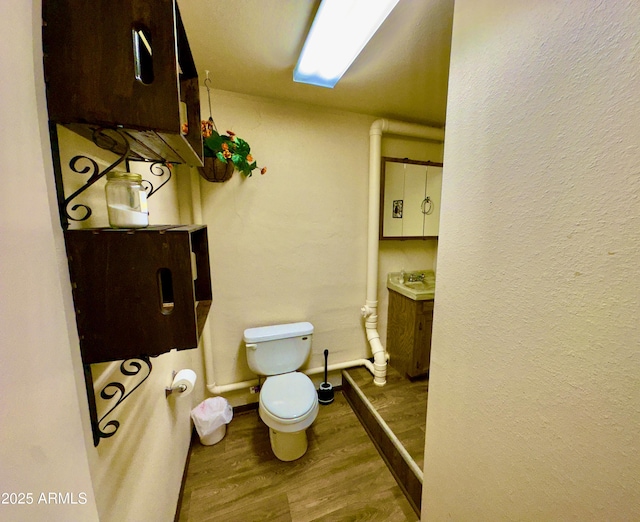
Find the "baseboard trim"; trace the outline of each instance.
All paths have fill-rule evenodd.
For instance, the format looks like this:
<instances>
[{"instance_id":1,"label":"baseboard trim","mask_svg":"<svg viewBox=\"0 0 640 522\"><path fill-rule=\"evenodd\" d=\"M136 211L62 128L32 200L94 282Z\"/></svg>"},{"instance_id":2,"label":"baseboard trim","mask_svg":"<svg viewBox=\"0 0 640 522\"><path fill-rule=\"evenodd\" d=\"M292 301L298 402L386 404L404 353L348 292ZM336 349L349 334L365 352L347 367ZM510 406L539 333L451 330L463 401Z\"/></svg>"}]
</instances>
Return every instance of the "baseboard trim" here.
<instances>
[{"instance_id":1,"label":"baseboard trim","mask_svg":"<svg viewBox=\"0 0 640 522\"><path fill-rule=\"evenodd\" d=\"M176 512L174 518L174 522L179 522L180 514L182 507L184 493L188 470L189 467L193 443L198 440L198 435L195 427L192 427L192 432L189 447L188 449L183 472L178 500L176 508Z\"/></svg>"}]
</instances>

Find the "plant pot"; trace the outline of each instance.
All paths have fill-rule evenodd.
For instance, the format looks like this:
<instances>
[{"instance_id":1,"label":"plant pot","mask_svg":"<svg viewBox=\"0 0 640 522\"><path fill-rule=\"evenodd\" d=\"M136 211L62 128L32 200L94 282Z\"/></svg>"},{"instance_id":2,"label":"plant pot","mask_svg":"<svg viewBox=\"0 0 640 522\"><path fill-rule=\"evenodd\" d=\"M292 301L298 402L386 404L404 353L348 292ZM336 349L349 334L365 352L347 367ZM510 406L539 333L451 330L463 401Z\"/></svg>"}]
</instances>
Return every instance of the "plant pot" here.
<instances>
[{"instance_id":1,"label":"plant pot","mask_svg":"<svg viewBox=\"0 0 640 522\"><path fill-rule=\"evenodd\" d=\"M198 168L200 175L209 182L224 182L231 178L235 170L235 165L230 160L226 163L222 162L216 157L212 157L204 156L204 166Z\"/></svg>"}]
</instances>

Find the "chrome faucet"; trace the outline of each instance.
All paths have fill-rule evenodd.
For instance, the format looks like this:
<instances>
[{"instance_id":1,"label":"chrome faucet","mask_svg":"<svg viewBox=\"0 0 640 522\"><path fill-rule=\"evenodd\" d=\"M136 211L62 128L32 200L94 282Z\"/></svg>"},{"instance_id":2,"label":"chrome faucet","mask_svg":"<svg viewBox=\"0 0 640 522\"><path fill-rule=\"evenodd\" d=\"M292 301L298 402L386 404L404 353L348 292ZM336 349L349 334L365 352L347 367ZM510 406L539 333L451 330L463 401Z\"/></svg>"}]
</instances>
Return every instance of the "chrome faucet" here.
<instances>
[{"instance_id":1,"label":"chrome faucet","mask_svg":"<svg viewBox=\"0 0 640 522\"><path fill-rule=\"evenodd\" d=\"M408 282L417 282L421 281L424 282L425 277L425 273L411 273L408 278Z\"/></svg>"}]
</instances>

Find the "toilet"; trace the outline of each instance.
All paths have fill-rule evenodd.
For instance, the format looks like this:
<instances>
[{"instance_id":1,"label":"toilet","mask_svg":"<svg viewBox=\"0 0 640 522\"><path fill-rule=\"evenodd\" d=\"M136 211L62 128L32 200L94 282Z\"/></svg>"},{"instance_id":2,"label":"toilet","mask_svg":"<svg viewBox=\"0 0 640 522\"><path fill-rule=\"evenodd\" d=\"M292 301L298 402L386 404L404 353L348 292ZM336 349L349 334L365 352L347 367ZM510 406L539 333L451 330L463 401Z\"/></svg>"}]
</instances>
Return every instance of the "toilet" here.
<instances>
[{"instance_id":1,"label":"toilet","mask_svg":"<svg viewBox=\"0 0 640 522\"><path fill-rule=\"evenodd\" d=\"M310 354L313 325L307 322L301 322L245 329L244 334L248 365L254 373L267 377L261 387L259 399L259 416L269 428L271 447L276 457L283 461L292 461L304 456L308 446L306 430L315 420L319 410L317 394L314 384L306 374L297 371L305 362Z\"/></svg>"}]
</instances>

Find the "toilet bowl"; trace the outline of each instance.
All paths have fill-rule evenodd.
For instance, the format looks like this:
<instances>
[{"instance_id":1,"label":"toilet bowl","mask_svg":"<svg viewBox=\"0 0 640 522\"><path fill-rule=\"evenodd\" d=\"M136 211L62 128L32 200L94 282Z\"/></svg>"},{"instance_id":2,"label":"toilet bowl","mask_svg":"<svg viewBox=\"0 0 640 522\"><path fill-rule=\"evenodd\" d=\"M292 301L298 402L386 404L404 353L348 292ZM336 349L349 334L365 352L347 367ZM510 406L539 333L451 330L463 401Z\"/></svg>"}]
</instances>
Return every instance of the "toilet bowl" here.
<instances>
[{"instance_id":1,"label":"toilet bowl","mask_svg":"<svg viewBox=\"0 0 640 522\"><path fill-rule=\"evenodd\" d=\"M310 378L306 375L297 371L307 359L310 352L313 325L305 322L246 329L244 333L249 367L256 373L267 377L260 390L259 405L259 416L269 428L269 434L272 451L277 458L283 461L290 461L298 459L306 453L308 446L306 431L316 418L319 410L316 390Z\"/></svg>"},{"instance_id":2,"label":"toilet bowl","mask_svg":"<svg viewBox=\"0 0 640 522\"><path fill-rule=\"evenodd\" d=\"M284 461L291 461L301 457L306 452L308 444L305 430L313 423L317 416L319 409L315 387L309 377L299 372L292 372L267 378L260 391L259 410L260 417L270 429L270 438L272 449L277 458Z\"/></svg>"}]
</instances>

